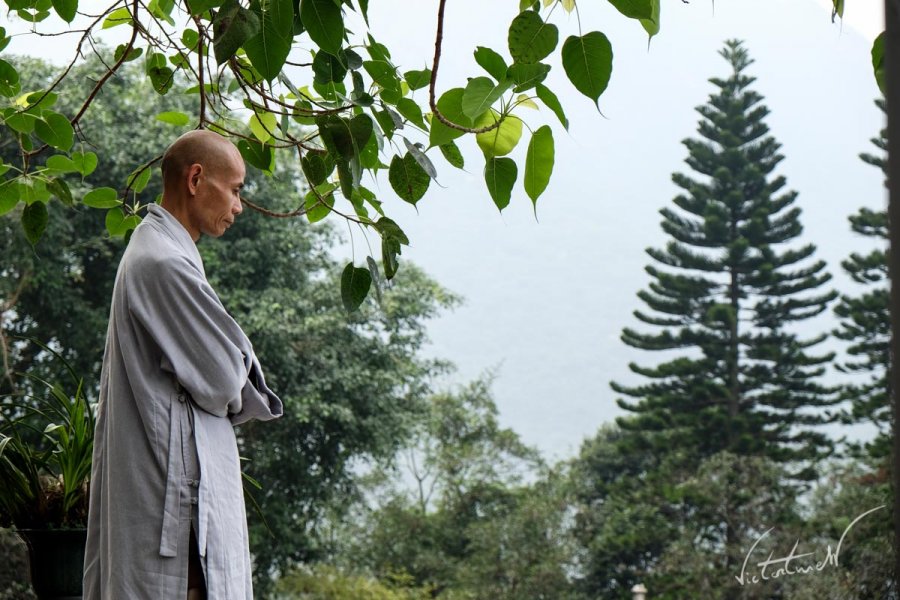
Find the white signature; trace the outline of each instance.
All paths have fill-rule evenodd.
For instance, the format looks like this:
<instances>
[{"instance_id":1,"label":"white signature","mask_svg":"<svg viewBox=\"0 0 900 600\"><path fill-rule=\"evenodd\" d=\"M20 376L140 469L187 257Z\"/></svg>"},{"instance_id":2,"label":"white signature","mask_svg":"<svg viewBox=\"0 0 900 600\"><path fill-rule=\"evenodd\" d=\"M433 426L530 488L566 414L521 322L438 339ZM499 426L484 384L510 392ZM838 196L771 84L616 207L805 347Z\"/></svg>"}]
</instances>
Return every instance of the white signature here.
<instances>
[{"instance_id":1,"label":"white signature","mask_svg":"<svg viewBox=\"0 0 900 600\"><path fill-rule=\"evenodd\" d=\"M791 562L805 557L812 556L815 552L795 554L799 543L799 538L787 556L773 559L774 550L770 552L767 559L755 564L760 569L758 574L748 574L746 570L751 555L759 544L774 528L773 527L764 532L754 543L745 557L740 576L734 576L740 585L753 584L789 575L804 574L823 571L827 566L837 567L839 563L839 558L842 545L846 536L852 527L864 517L886 506L882 505L863 513L854 519L845 529L839 540L835 549L828 545L824 559L810 564L792 566ZM771 566L784 564L771 572L766 572Z\"/></svg>"}]
</instances>

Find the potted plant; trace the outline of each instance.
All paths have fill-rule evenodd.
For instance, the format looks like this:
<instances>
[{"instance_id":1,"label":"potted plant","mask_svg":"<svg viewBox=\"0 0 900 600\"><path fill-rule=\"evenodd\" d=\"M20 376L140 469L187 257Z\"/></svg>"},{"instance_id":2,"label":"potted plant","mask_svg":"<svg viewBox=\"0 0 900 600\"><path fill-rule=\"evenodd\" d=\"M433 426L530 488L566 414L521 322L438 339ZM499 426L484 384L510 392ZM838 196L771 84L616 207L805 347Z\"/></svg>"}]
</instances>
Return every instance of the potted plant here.
<instances>
[{"instance_id":1,"label":"potted plant","mask_svg":"<svg viewBox=\"0 0 900 600\"><path fill-rule=\"evenodd\" d=\"M21 374L23 391L0 398L0 526L13 528L28 546L32 584L39 599L81 598L82 575L88 504L88 485L91 469L94 428L94 408L85 395L83 382L59 354L42 345L66 366L66 383L52 383L33 374Z\"/></svg>"}]
</instances>

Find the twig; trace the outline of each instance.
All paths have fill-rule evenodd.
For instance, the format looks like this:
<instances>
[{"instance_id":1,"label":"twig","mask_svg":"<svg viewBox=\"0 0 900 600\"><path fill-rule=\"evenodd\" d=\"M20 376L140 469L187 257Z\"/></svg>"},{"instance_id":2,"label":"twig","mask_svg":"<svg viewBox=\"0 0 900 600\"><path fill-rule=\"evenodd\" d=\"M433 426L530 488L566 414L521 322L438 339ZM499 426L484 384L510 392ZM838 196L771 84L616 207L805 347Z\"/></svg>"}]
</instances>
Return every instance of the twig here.
<instances>
[{"instance_id":1,"label":"twig","mask_svg":"<svg viewBox=\"0 0 900 600\"><path fill-rule=\"evenodd\" d=\"M491 125L480 128L471 128L462 126L451 121L444 116L438 109L436 101L436 84L441 54L441 49L443 38L444 10L445 10L446 0L440 0L439 4L434 56L432 70L429 87L429 105L434 116L442 123L450 128L465 132L478 134L490 131L499 127L506 117L502 115L496 122Z\"/></svg>"}]
</instances>

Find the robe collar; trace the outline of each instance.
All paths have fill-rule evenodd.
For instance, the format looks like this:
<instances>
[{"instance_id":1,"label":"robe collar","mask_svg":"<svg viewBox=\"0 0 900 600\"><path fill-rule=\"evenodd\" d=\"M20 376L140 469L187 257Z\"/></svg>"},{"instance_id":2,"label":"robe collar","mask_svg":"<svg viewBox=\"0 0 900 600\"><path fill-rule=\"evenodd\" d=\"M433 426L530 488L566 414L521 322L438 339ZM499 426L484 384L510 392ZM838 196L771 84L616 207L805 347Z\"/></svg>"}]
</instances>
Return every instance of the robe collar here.
<instances>
[{"instance_id":1,"label":"robe collar","mask_svg":"<svg viewBox=\"0 0 900 600\"><path fill-rule=\"evenodd\" d=\"M169 237L183 250L193 264L205 275L205 271L201 257L195 243L186 229L172 214L160 205L151 203L148 207L148 214L144 221Z\"/></svg>"}]
</instances>

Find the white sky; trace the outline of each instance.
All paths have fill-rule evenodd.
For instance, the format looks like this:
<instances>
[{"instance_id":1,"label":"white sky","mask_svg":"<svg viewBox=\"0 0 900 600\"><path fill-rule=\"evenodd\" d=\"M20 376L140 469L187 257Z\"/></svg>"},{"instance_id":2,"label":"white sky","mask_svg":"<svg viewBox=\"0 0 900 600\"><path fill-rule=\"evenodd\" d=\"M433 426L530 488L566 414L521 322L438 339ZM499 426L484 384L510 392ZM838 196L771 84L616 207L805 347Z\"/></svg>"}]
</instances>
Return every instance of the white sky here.
<instances>
[{"instance_id":1,"label":"white sky","mask_svg":"<svg viewBox=\"0 0 900 600\"><path fill-rule=\"evenodd\" d=\"M835 287L853 291L838 271L841 258L868 246L850 233L846 217L863 205L879 207L884 198L880 174L856 158L882 125L869 55L872 40L882 28L882 2L874 0L848 0L844 23L830 23L830 0L772 0L662 1L662 30L648 48L643 29L602 2L581 2L582 30L600 29L611 38L615 56L612 80L600 103L605 119L568 84L558 63L547 81L563 101L571 123L568 134L545 109L528 118L532 128L549 122L556 138L556 167L549 188L538 204L539 224L519 183L510 206L500 216L489 198L481 177L483 161L472 139L462 142L468 171L456 171L435 155L441 187L433 184L417 211L393 197L386 180L377 189L413 242L402 258L416 262L445 286L467 298L465 306L436 320L430 328L433 342L429 352L459 364L458 382L467 381L492 366L499 369L494 388L502 422L552 457L570 456L598 426L620 414L608 381L635 383L627 368L628 361L654 365L660 357L630 349L618 340L623 326L639 327L631 312L641 306L634 294L647 284L645 247L665 244L657 213L677 193L669 174L685 170L683 139L694 134L697 118L694 110L713 90L707 78L727 75L726 64L717 54L725 39L740 37L756 61L751 70L771 112L767 122L786 156L778 171L799 194L807 240L816 243L835 275ZM489 45L505 54L506 31L519 0L456 0L448 3L445 48L438 88L464 86L465 77L479 74L471 54L476 45ZM373 32L394 51L394 59L404 70L426 67L432 55L436 0L378 0L370 7ZM30 53L61 61L71 55L50 41L39 45L18 37L5 52ZM561 13L554 18L562 39L577 32L576 20ZM812 330L831 329L835 324L827 315L811 326ZM357 238L357 251L366 244Z\"/></svg>"}]
</instances>

